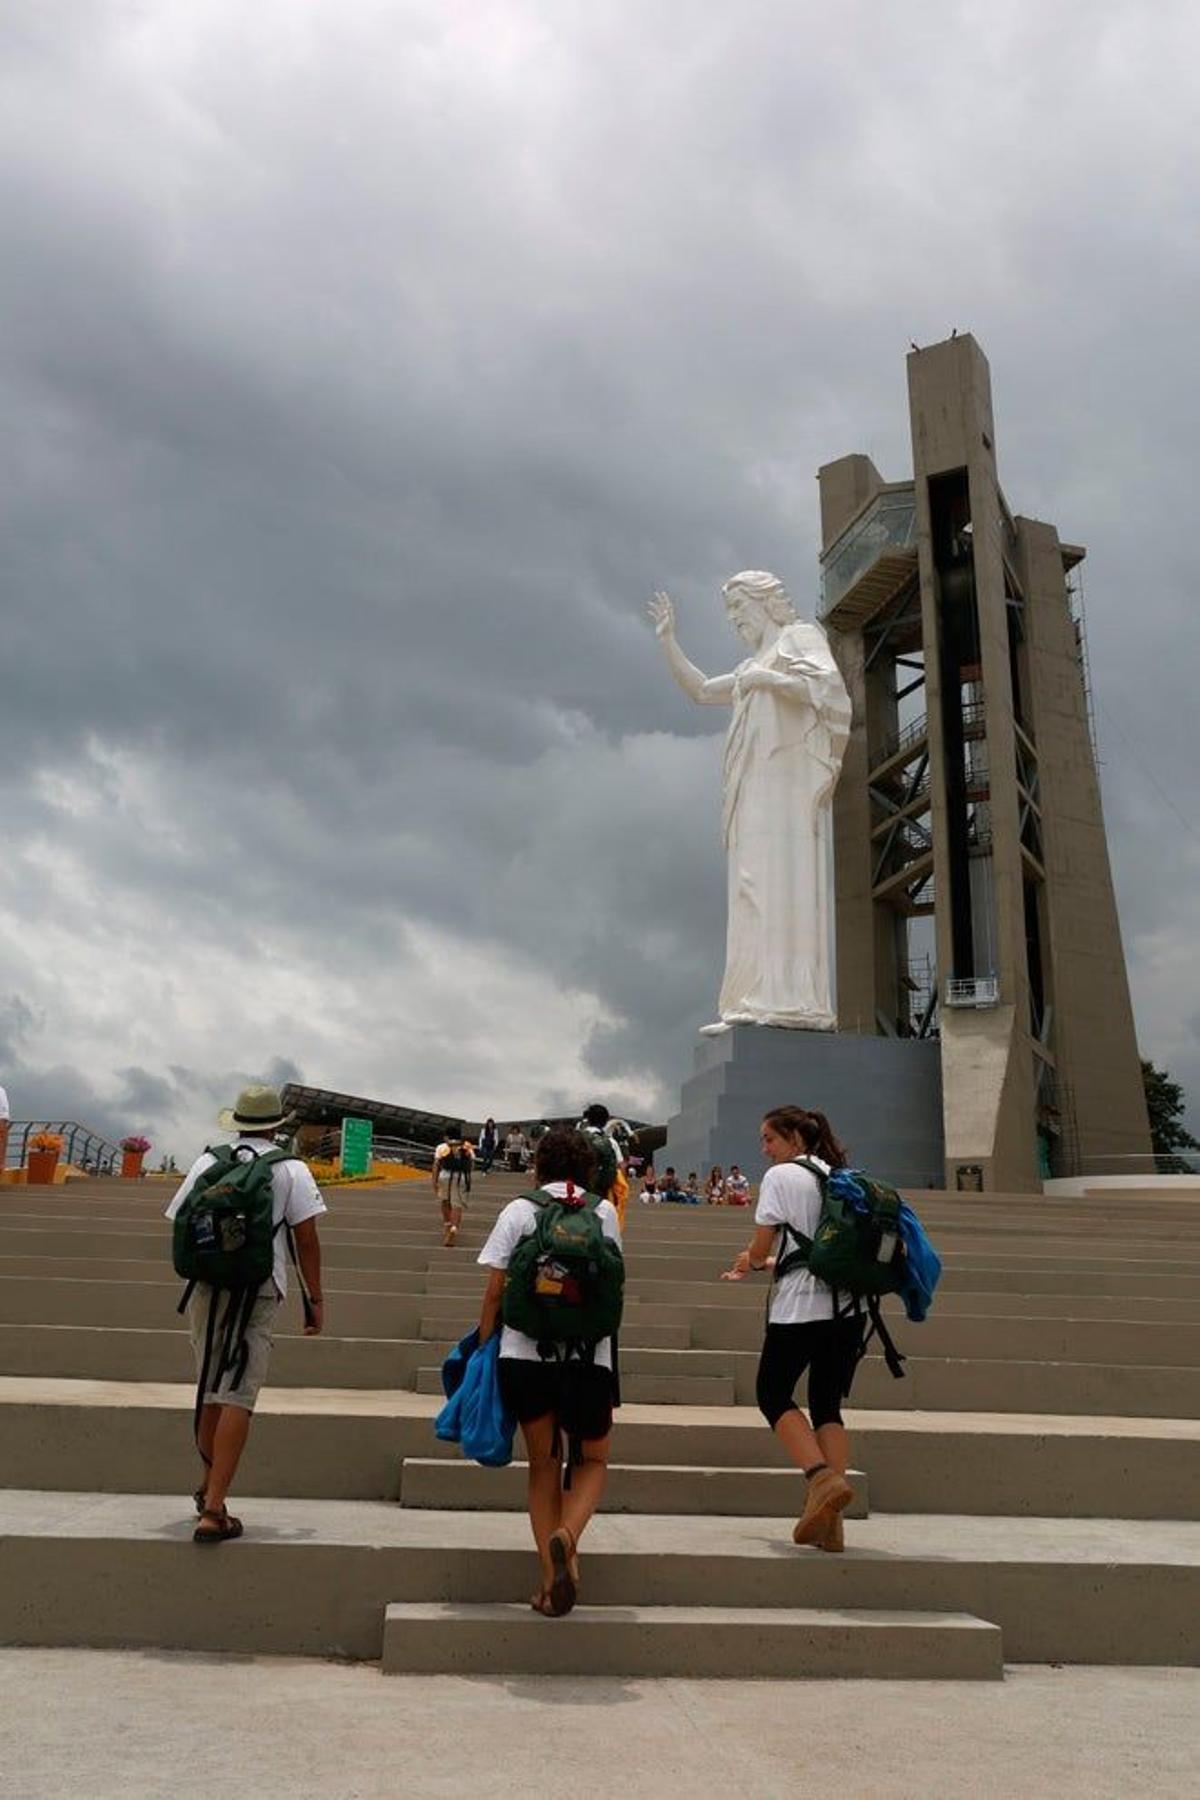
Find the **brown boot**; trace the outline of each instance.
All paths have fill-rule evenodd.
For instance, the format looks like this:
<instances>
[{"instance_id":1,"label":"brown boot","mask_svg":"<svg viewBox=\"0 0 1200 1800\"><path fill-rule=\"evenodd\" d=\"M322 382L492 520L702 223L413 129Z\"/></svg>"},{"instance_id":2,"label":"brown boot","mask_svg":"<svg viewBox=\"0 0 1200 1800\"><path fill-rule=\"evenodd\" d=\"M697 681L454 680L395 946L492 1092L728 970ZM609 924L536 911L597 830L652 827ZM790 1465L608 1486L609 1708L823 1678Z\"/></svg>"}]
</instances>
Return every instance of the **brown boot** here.
<instances>
[{"instance_id":1,"label":"brown boot","mask_svg":"<svg viewBox=\"0 0 1200 1800\"><path fill-rule=\"evenodd\" d=\"M834 1513L831 1517L826 1536L820 1541L819 1548L825 1552L834 1553L843 1553L845 1545L842 1513Z\"/></svg>"},{"instance_id":2,"label":"brown boot","mask_svg":"<svg viewBox=\"0 0 1200 1800\"><path fill-rule=\"evenodd\" d=\"M819 1470L808 1479L808 1489L805 1509L793 1532L793 1540L797 1545L820 1544L827 1534L831 1522L849 1503L853 1496L853 1490L843 1476L833 1469L827 1467Z\"/></svg>"}]
</instances>

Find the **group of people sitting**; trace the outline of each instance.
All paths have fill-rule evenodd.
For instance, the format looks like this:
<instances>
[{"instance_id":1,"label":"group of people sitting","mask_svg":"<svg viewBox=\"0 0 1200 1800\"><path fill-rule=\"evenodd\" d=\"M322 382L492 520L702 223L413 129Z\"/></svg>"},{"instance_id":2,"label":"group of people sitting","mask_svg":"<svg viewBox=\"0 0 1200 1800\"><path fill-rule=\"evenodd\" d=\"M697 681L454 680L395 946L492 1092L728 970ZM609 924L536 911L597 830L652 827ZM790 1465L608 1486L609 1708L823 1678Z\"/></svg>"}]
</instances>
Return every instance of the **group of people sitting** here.
<instances>
[{"instance_id":1,"label":"group of people sitting","mask_svg":"<svg viewBox=\"0 0 1200 1800\"><path fill-rule=\"evenodd\" d=\"M639 1198L643 1204L671 1203L693 1205L709 1205L750 1206L750 1183L735 1163L726 1176L720 1165L714 1165L710 1170L702 1192L696 1171L691 1171L681 1185L675 1167L668 1165L661 1179L657 1177L651 1165L644 1174Z\"/></svg>"}]
</instances>

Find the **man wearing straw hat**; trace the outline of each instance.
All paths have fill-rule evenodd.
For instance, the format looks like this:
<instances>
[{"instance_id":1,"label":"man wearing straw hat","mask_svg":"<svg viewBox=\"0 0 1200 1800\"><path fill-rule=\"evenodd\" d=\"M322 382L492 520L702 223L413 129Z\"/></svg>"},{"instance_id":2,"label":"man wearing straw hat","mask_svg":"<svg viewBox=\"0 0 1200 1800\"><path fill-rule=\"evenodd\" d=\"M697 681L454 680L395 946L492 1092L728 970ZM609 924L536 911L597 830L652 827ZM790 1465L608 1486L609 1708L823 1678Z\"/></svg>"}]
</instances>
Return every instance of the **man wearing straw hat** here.
<instances>
[{"instance_id":1,"label":"man wearing straw hat","mask_svg":"<svg viewBox=\"0 0 1200 1800\"><path fill-rule=\"evenodd\" d=\"M228 1369L198 1397L197 1446L205 1466L202 1484L194 1497L199 1518L193 1535L198 1543L216 1543L243 1535L241 1522L228 1513L225 1501L247 1440L252 1412L267 1369L277 1313L287 1289L288 1235L293 1241L305 1303L305 1336L320 1334L324 1322L317 1218L328 1210L306 1163L289 1157L271 1167L274 1267L253 1305L245 1327L246 1354L237 1370ZM291 1123L276 1089L254 1083L241 1091L235 1105L217 1115L222 1128L237 1134L235 1148L239 1160L279 1151L275 1137ZM188 1301L187 1310L199 1382L206 1382L206 1339L211 1340L212 1289L198 1282ZM172 1220L199 1177L219 1160L207 1149L194 1163L166 1210Z\"/></svg>"}]
</instances>

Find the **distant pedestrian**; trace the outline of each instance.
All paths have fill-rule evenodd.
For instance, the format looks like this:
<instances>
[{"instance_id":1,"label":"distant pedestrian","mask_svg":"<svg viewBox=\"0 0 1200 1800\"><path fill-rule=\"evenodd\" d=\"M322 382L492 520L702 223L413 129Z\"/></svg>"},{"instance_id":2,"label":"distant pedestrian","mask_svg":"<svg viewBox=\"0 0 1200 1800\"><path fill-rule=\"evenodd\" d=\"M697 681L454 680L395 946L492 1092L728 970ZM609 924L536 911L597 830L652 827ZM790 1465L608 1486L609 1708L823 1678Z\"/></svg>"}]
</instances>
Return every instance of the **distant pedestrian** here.
<instances>
[{"instance_id":1,"label":"distant pedestrian","mask_svg":"<svg viewBox=\"0 0 1200 1800\"><path fill-rule=\"evenodd\" d=\"M623 1233L629 1190L628 1178L624 1170L624 1155L620 1135L615 1129L608 1108L598 1101L586 1107L577 1127L591 1142L596 1160L594 1179L596 1191L612 1202L617 1213L619 1225Z\"/></svg>"},{"instance_id":2,"label":"distant pedestrian","mask_svg":"<svg viewBox=\"0 0 1200 1800\"><path fill-rule=\"evenodd\" d=\"M706 1184L706 1199L710 1205L723 1205L725 1200L725 1185L723 1171L720 1165L713 1165L709 1172Z\"/></svg>"},{"instance_id":3,"label":"distant pedestrian","mask_svg":"<svg viewBox=\"0 0 1200 1800\"><path fill-rule=\"evenodd\" d=\"M479 1173L484 1176L489 1174L495 1160L499 1146L498 1132L495 1120L490 1117L483 1123L478 1146Z\"/></svg>"},{"instance_id":4,"label":"distant pedestrian","mask_svg":"<svg viewBox=\"0 0 1200 1800\"><path fill-rule=\"evenodd\" d=\"M10 1126L10 1106L7 1092L4 1086L0 1085L0 1174L7 1168L7 1148Z\"/></svg>"},{"instance_id":5,"label":"distant pedestrian","mask_svg":"<svg viewBox=\"0 0 1200 1800\"><path fill-rule=\"evenodd\" d=\"M839 1316L831 1289L800 1264L774 1281L757 1379L757 1404L790 1458L807 1478L806 1504L793 1532L794 1542L836 1552L845 1547L841 1513L854 1495L844 1473L849 1465L849 1443L842 1417L842 1400L848 1396L860 1353L864 1323L858 1315ZM820 1182L811 1171L796 1165L798 1156L810 1160L825 1173L845 1165L845 1154L823 1114L792 1106L772 1108L761 1121L761 1146L770 1165L761 1182L753 1238L723 1277L740 1281L752 1270L775 1269L777 1246L786 1251L790 1232L813 1238L823 1205ZM809 1418L796 1405L794 1389L807 1370Z\"/></svg>"},{"instance_id":6,"label":"distant pedestrian","mask_svg":"<svg viewBox=\"0 0 1200 1800\"><path fill-rule=\"evenodd\" d=\"M657 1204L662 1200L657 1179L652 1166L644 1176L641 1189L640 1198L642 1204Z\"/></svg>"},{"instance_id":7,"label":"distant pedestrian","mask_svg":"<svg viewBox=\"0 0 1200 1800\"><path fill-rule=\"evenodd\" d=\"M535 1610L555 1617L571 1610L579 1584L578 1543L604 1492L613 1409L618 1400L612 1335L589 1342L542 1340L504 1323L498 1359L501 1391L521 1426L527 1453L529 1514L541 1566L541 1583L531 1602ZM545 1208L557 1204L557 1219L578 1219L589 1209L600 1230L586 1250L588 1272L604 1268L613 1258L596 1254L606 1239L619 1250L620 1234L615 1209L607 1199L587 1198L594 1176L593 1144L580 1132L559 1128L548 1131L538 1142L535 1165L538 1195L514 1199L502 1210L477 1260L490 1271L481 1307L480 1340L485 1343L500 1325L502 1302L507 1316L513 1298L508 1273L521 1244L536 1233ZM562 1252L552 1304L595 1306L595 1296L587 1291L569 1295L578 1280ZM569 1486L564 1490L562 1478L563 1440L569 1441Z\"/></svg>"},{"instance_id":8,"label":"distant pedestrian","mask_svg":"<svg viewBox=\"0 0 1200 1800\"><path fill-rule=\"evenodd\" d=\"M504 1141L504 1154L508 1171L516 1173L523 1172L527 1167L529 1151L528 1141L523 1131L518 1125L514 1124L509 1130Z\"/></svg>"},{"instance_id":9,"label":"distant pedestrian","mask_svg":"<svg viewBox=\"0 0 1200 1800\"><path fill-rule=\"evenodd\" d=\"M215 1257L231 1271L250 1243L270 1248L271 1273L256 1290L198 1280L191 1287L187 1310L198 1381L197 1445L204 1465L203 1479L193 1498L199 1515L193 1540L210 1546L242 1535L242 1523L229 1513L225 1502L248 1437L251 1418L269 1363L276 1318L287 1288L288 1238L292 1239L305 1301L305 1336L318 1335L325 1325L317 1219L327 1208L306 1164L279 1150L275 1136L290 1124L276 1089L257 1084L243 1088L234 1107L219 1114L218 1124L237 1135L235 1143L208 1149L195 1161L166 1209L167 1218L176 1222L176 1252L202 1259ZM262 1229L255 1230L255 1207L268 1199L255 1167L260 1161L269 1179L269 1211L264 1210Z\"/></svg>"},{"instance_id":10,"label":"distant pedestrian","mask_svg":"<svg viewBox=\"0 0 1200 1800\"><path fill-rule=\"evenodd\" d=\"M446 1136L435 1150L433 1170L434 1191L439 1200L443 1225L443 1247L453 1247L456 1242L466 1204L471 1190L474 1161L473 1147L463 1134L461 1124Z\"/></svg>"}]
</instances>

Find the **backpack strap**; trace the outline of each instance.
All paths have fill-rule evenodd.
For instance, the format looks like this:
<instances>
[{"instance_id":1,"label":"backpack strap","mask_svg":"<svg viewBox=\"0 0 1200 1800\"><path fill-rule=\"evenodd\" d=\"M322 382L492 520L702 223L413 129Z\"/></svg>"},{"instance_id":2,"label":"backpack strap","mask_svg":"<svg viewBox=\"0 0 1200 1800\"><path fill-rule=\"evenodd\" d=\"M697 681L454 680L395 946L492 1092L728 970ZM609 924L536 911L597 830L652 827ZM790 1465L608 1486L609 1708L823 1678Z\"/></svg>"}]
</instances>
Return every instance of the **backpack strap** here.
<instances>
[{"instance_id":1,"label":"backpack strap","mask_svg":"<svg viewBox=\"0 0 1200 1800\"><path fill-rule=\"evenodd\" d=\"M807 1267L814 1240L789 1223L783 1222L779 1227L785 1243L790 1240L794 1247L776 1258L773 1283L799 1267ZM823 1201L827 1178L824 1169L807 1157L792 1158L793 1165L803 1169L813 1175L818 1183Z\"/></svg>"},{"instance_id":2,"label":"backpack strap","mask_svg":"<svg viewBox=\"0 0 1200 1800\"><path fill-rule=\"evenodd\" d=\"M898 1350L882 1317L879 1297L871 1294L865 1302L870 1324L864 1336L856 1360L862 1360L872 1336L878 1337L885 1362L893 1378L903 1378L905 1374L904 1365L905 1357Z\"/></svg>"}]
</instances>

